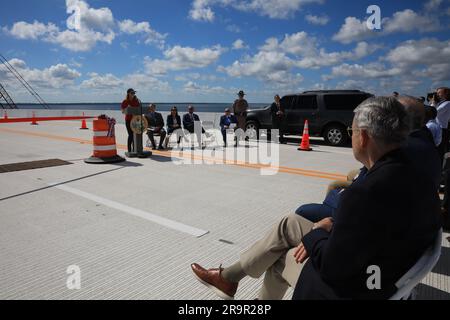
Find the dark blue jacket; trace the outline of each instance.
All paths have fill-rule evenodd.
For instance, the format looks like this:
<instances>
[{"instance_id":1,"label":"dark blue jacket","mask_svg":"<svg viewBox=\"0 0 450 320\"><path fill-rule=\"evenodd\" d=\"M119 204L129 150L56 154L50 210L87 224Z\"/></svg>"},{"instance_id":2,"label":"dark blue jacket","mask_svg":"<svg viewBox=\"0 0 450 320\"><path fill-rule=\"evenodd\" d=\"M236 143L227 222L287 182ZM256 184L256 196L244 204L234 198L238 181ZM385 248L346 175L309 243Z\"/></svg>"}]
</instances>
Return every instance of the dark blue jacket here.
<instances>
[{"instance_id":1,"label":"dark blue jacket","mask_svg":"<svg viewBox=\"0 0 450 320\"><path fill-rule=\"evenodd\" d=\"M392 296L396 290L395 283L415 264L418 259L433 242L441 226L440 215L440 201L433 180L419 172L404 150L398 149L383 156L366 174L363 182L351 185L342 195L336 213L332 232L328 233L322 229L313 230L304 237L302 241L310 257L303 268L294 293L293 299L386 299ZM381 290L368 290L367 285L368 275L367 267L377 265L381 270Z\"/></svg>"},{"instance_id":2,"label":"dark blue jacket","mask_svg":"<svg viewBox=\"0 0 450 320\"><path fill-rule=\"evenodd\" d=\"M230 115L228 118L226 115L222 115L220 119L220 126L222 131L225 130L224 126L230 126L231 123L237 124L238 122L237 118L233 115Z\"/></svg>"}]
</instances>

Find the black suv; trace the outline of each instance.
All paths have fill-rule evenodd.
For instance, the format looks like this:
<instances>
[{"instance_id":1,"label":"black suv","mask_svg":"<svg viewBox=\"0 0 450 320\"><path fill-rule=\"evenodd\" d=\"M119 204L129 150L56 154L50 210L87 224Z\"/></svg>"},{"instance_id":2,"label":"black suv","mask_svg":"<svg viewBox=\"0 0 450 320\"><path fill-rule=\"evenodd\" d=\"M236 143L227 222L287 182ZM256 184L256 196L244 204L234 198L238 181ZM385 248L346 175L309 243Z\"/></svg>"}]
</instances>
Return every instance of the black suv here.
<instances>
[{"instance_id":1,"label":"black suv","mask_svg":"<svg viewBox=\"0 0 450 320\"><path fill-rule=\"evenodd\" d=\"M341 146L346 144L349 138L346 130L352 123L354 109L365 100L373 96L372 94L356 90L332 90L326 91L323 90L319 91L307 91L300 94L284 96L281 100L281 104L285 109L287 117L286 134L295 135L302 135L304 127L305 120L309 120L309 134L312 136L318 136L323 137L328 144L335 146ZM263 109L259 110L250 110L248 114L246 127L248 135L252 138L258 138L259 129L272 129L272 119L269 105Z\"/></svg>"}]
</instances>

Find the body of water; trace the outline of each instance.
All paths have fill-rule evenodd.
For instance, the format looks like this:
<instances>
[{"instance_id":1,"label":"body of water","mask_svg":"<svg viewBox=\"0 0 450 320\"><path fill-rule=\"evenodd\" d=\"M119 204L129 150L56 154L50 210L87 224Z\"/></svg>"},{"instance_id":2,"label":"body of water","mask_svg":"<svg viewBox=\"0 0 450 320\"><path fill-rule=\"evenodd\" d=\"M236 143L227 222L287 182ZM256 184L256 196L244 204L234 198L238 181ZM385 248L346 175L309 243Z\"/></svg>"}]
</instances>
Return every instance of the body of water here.
<instances>
[{"instance_id":1,"label":"body of water","mask_svg":"<svg viewBox=\"0 0 450 320\"><path fill-rule=\"evenodd\" d=\"M169 112L172 107L175 106L177 107L180 113L186 112L189 105L194 105L196 112L205 112L220 113L224 112L225 108L233 106L231 105L233 104L217 103L155 103L157 107L157 111L165 112ZM120 111L120 103L81 103L79 104L49 104L50 109L59 110L105 110ZM40 104L17 104L19 109L39 109L43 108ZM265 104L258 103L254 104L249 104L251 109L260 109L265 107L269 105L269 103ZM147 106L149 103L143 103L143 106Z\"/></svg>"}]
</instances>

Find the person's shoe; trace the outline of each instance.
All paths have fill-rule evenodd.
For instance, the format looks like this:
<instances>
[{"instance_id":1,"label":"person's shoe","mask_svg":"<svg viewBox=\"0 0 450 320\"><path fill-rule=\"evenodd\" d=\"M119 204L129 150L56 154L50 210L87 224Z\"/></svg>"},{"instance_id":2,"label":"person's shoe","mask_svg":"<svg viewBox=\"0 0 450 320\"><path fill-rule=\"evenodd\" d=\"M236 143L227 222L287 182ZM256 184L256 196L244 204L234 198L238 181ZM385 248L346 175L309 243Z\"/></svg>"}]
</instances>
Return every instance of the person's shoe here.
<instances>
[{"instance_id":1,"label":"person's shoe","mask_svg":"<svg viewBox=\"0 0 450 320\"><path fill-rule=\"evenodd\" d=\"M207 270L195 263L190 266L196 278L203 284L210 289L214 291L217 295L223 299L228 300L233 300L236 293L238 287L238 283L233 283L226 280L221 276L223 269L221 266L217 269L211 269Z\"/></svg>"},{"instance_id":2,"label":"person's shoe","mask_svg":"<svg viewBox=\"0 0 450 320\"><path fill-rule=\"evenodd\" d=\"M164 145L163 147L162 145L158 147L158 150L164 151L165 150Z\"/></svg>"}]
</instances>

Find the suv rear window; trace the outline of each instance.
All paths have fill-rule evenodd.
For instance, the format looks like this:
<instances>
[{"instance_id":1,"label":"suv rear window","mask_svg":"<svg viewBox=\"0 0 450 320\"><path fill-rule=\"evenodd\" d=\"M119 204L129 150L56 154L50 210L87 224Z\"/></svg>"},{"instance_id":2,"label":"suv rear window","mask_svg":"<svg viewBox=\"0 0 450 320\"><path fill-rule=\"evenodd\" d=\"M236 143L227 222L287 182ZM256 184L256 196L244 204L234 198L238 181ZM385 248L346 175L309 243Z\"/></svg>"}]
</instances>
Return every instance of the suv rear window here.
<instances>
[{"instance_id":1,"label":"suv rear window","mask_svg":"<svg viewBox=\"0 0 450 320\"><path fill-rule=\"evenodd\" d=\"M294 99L293 109L298 110L306 110L317 109L318 107L317 100L317 96L315 95L299 95L301 96L297 96L295 100Z\"/></svg>"},{"instance_id":2,"label":"suv rear window","mask_svg":"<svg viewBox=\"0 0 450 320\"><path fill-rule=\"evenodd\" d=\"M343 94L341 95L325 95L324 98L326 109L331 110L345 110L352 111L370 96L364 95L347 95Z\"/></svg>"}]
</instances>

